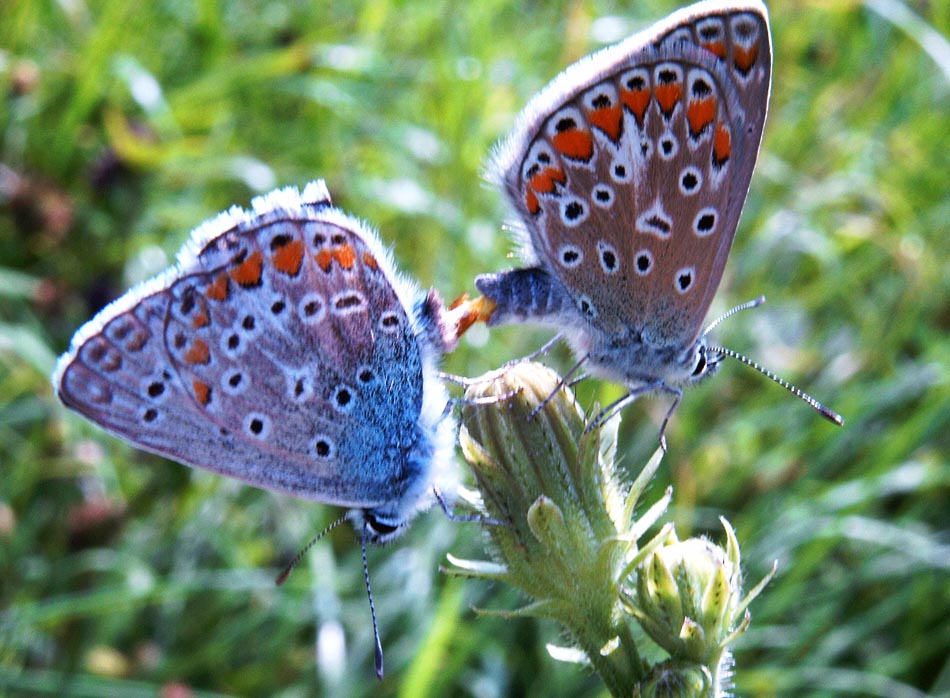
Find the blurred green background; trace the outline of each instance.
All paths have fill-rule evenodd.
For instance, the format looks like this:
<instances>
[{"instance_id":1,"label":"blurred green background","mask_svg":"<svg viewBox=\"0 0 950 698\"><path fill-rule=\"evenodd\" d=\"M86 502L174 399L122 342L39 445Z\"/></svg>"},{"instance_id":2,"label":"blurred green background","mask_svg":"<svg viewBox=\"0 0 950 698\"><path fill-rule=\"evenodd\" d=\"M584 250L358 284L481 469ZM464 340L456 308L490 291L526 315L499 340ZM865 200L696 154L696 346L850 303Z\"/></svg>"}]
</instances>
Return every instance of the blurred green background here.
<instances>
[{"instance_id":1,"label":"blurred green background","mask_svg":"<svg viewBox=\"0 0 950 698\"><path fill-rule=\"evenodd\" d=\"M3 0L0 20L0 694L12 696L302 696L321 695L600 696L597 677L549 658L544 643L563 643L557 628L533 621L475 617L471 607L513 608L523 601L506 589L446 578L437 571L446 552L477 558L483 541L476 525L453 524L436 511L421 517L395 547L370 551L370 565L388 667L382 685L373 676L371 634L356 535L342 527L314 549L282 589L272 579L298 547L339 513L327 507L276 496L138 452L69 414L52 397L48 376L74 330L106 302L167 265L193 226L220 210L277 186L325 177L336 204L376 225L405 271L450 297L473 290L474 275L511 266L502 197L480 178L487 154L531 95L574 59L656 21L678 5L673 2L366 2ZM760 159L715 311L765 293L768 305L730 320L717 335L833 406L848 420L837 429L760 376L734 362L686 396L667 433L671 448L654 487L675 486L673 516L681 537L708 532L720 540L719 514L735 524L752 583L779 560L779 575L752 607L753 627L736 647L736 689L739 696L950 696L950 515L950 5L948 1L771 2L775 60L772 103ZM471 377L540 346L545 333L508 328L470 333L445 369ZM634 474L651 451L667 402L653 399L626 409L620 438L624 465ZM584 405L616 399L621 389L590 380L577 389ZM558 350L546 361L566 370L568 353Z\"/></svg>"}]
</instances>

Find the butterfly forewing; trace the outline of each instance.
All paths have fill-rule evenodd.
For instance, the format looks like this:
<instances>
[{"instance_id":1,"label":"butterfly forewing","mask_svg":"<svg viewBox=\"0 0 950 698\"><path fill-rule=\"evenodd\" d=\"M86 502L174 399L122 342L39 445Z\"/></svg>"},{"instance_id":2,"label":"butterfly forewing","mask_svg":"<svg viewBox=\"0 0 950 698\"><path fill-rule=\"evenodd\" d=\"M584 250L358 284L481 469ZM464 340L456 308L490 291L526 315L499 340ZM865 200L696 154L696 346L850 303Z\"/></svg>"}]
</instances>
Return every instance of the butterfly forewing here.
<instances>
[{"instance_id":1,"label":"butterfly forewing","mask_svg":"<svg viewBox=\"0 0 950 698\"><path fill-rule=\"evenodd\" d=\"M723 9L722 4L703 3L675 16L656 28L586 59L568 70L528 106L514 137L496 160L509 196L527 227L532 253L559 278L583 317L604 332L618 335L631 328L652 342L688 346L694 342L719 283L748 187L764 124L770 79L769 33L764 8L758 4Z\"/></svg>"},{"instance_id":2,"label":"butterfly forewing","mask_svg":"<svg viewBox=\"0 0 950 698\"><path fill-rule=\"evenodd\" d=\"M406 478L406 446L414 442L422 401L422 362L418 342L399 294L392 284L388 262L359 222L325 206L298 206L259 213L193 245L194 252L183 255L181 270L150 283L135 300L108 307L81 332L58 372L57 386L63 402L98 424L140 446L188 464L230 475L257 485L335 504L368 508L398 496Z\"/></svg>"}]
</instances>

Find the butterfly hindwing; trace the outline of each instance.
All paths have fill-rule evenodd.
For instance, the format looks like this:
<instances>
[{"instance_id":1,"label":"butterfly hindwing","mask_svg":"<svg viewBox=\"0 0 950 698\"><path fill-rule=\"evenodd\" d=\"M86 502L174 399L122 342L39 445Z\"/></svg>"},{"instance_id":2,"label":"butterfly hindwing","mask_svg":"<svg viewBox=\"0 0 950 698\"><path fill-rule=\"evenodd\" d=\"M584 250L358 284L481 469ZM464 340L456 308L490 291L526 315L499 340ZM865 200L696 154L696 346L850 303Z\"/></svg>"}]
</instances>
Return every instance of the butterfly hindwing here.
<instances>
[{"instance_id":1,"label":"butterfly hindwing","mask_svg":"<svg viewBox=\"0 0 950 698\"><path fill-rule=\"evenodd\" d=\"M612 336L634 331L656 342L688 346L694 342L719 283L747 191L764 124L770 77L770 52L767 16L761 3L736 4L700 3L672 16L666 22L591 56L568 69L526 107L512 136L498 153L493 166L526 230L526 258L553 276L572 300L568 310L558 310L564 323ZM544 320L533 308L527 315ZM495 297L504 308L510 299Z\"/></svg>"}]
</instances>

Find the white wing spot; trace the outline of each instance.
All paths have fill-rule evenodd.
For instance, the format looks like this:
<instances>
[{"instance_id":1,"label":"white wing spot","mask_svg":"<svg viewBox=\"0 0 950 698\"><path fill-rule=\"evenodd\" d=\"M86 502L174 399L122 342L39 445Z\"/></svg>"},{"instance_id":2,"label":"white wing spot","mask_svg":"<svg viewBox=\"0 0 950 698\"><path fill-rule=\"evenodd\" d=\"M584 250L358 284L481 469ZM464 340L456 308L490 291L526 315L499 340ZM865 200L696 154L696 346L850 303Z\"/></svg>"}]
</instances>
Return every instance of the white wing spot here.
<instances>
[{"instance_id":1,"label":"white wing spot","mask_svg":"<svg viewBox=\"0 0 950 698\"><path fill-rule=\"evenodd\" d=\"M146 424L154 424L161 421L162 415L161 411L153 407L148 407L141 412L141 421Z\"/></svg>"},{"instance_id":2,"label":"white wing spot","mask_svg":"<svg viewBox=\"0 0 950 698\"><path fill-rule=\"evenodd\" d=\"M548 120L545 129L545 133L548 138L552 139L562 132L573 130L587 131L589 127L584 117L579 109L575 107L566 107L553 114Z\"/></svg>"},{"instance_id":3,"label":"white wing spot","mask_svg":"<svg viewBox=\"0 0 950 698\"><path fill-rule=\"evenodd\" d=\"M674 274L673 284L676 291L681 295L686 293L693 287L695 279L695 267L683 267Z\"/></svg>"},{"instance_id":4,"label":"white wing spot","mask_svg":"<svg viewBox=\"0 0 950 698\"><path fill-rule=\"evenodd\" d=\"M256 339L263 331L263 323L259 322L256 316L252 313L245 313L238 318L235 329L242 336L245 341Z\"/></svg>"},{"instance_id":5,"label":"white wing spot","mask_svg":"<svg viewBox=\"0 0 950 698\"><path fill-rule=\"evenodd\" d=\"M616 249L610 244L602 240L597 242L597 249L599 254L600 262L602 268L606 274L612 274L617 272L620 267L620 261Z\"/></svg>"},{"instance_id":6,"label":"white wing spot","mask_svg":"<svg viewBox=\"0 0 950 698\"><path fill-rule=\"evenodd\" d=\"M673 223L671 219L664 209L660 200L657 199L654 204L637 218L636 225L637 231L646 234L651 234L663 239L667 239L671 236Z\"/></svg>"},{"instance_id":7,"label":"white wing spot","mask_svg":"<svg viewBox=\"0 0 950 698\"><path fill-rule=\"evenodd\" d=\"M167 379L163 376L154 376L143 381L142 397L147 396L150 402L156 404L163 402L168 397L169 393Z\"/></svg>"},{"instance_id":8,"label":"white wing spot","mask_svg":"<svg viewBox=\"0 0 950 698\"><path fill-rule=\"evenodd\" d=\"M599 314L590 297L586 295L582 295L577 298L576 304L578 308L583 314L592 319L597 318Z\"/></svg>"},{"instance_id":9,"label":"white wing spot","mask_svg":"<svg viewBox=\"0 0 950 698\"><path fill-rule=\"evenodd\" d=\"M354 390L348 386L344 385L338 385L334 390L332 400L332 404L337 411L344 413L350 413L355 405L356 399L356 394Z\"/></svg>"},{"instance_id":10,"label":"white wing spot","mask_svg":"<svg viewBox=\"0 0 950 698\"><path fill-rule=\"evenodd\" d=\"M220 348L225 356L232 359L236 359L242 355L247 344L244 339L241 333L232 329L225 332L220 336L219 343Z\"/></svg>"},{"instance_id":11,"label":"white wing spot","mask_svg":"<svg viewBox=\"0 0 950 698\"><path fill-rule=\"evenodd\" d=\"M677 155L679 148L679 143L676 137L670 131L666 131L659 137L657 149L662 159L666 161L672 160Z\"/></svg>"},{"instance_id":12,"label":"white wing spot","mask_svg":"<svg viewBox=\"0 0 950 698\"><path fill-rule=\"evenodd\" d=\"M254 438L261 440L265 440L269 437L271 430L271 422L270 418L262 413L256 412L251 412L245 418L243 422L243 427L245 434Z\"/></svg>"},{"instance_id":13,"label":"white wing spot","mask_svg":"<svg viewBox=\"0 0 950 698\"><path fill-rule=\"evenodd\" d=\"M333 314L339 316L343 316L362 311L366 309L366 301L362 293L353 289L347 289L332 296L330 300L330 307Z\"/></svg>"},{"instance_id":14,"label":"white wing spot","mask_svg":"<svg viewBox=\"0 0 950 698\"><path fill-rule=\"evenodd\" d=\"M665 62L658 65L654 68L654 80L655 84L669 84L683 81L683 69L679 64L672 62Z\"/></svg>"},{"instance_id":15,"label":"white wing spot","mask_svg":"<svg viewBox=\"0 0 950 698\"><path fill-rule=\"evenodd\" d=\"M722 41L724 37L724 24L722 19L713 17L699 20L696 24L696 30L700 40L703 44L717 41Z\"/></svg>"},{"instance_id":16,"label":"white wing spot","mask_svg":"<svg viewBox=\"0 0 950 698\"><path fill-rule=\"evenodd\" d=\"M540 173L546 168L558 165L559 161L552 148L544 140L537 140L531 147L525 160L522 170L522 178L525 182L529 182L534 176Z\"/></svg>"},{"instance_id":17,"label":"white wing spot","mask_svg":"<svg viewBox=\"0 0 950 698\"><path fill-rule=\"evenodd\" d=\"M593 189L591 198L594 204L599 207L605 209L609 209L613 204L615 200L615 194L613 188L605 184L598 184Z\"/></svg>"},{"instance_id":18,"label":"white wing spot","mask_svg":"<svg viewBox=\"0 0 950 698\"><path fill-rule=\"evenodd\" d=\"M593 111L598 109L612 107L618 103L619 99L616 87L611 82L605 82L598 85L584 94L582 98L582 103L585 109L589 111Z\"/></svg>"},{"instance_id":19,"label":"white wing spot","mask_svg":"<svg viewBox=\"0 0 950 698\"><path fill-rule=\"evenodd\" d=\"M623 88L632 92L640 91L649 87L650 81L649 71L644 68L634 68L623 73L620 78L620 82Z\"/></svg>"},{"instance_id":20,"label":"white wing spot","mask_svg":"<svg viewBox=\"0 0 950 698\"><path fill-rule=\"evenodd\" d=\"M705 207L699 211L693 223L693 233L700 237L705 237L711 235L716 231L718 223L718 211L713 207Z\"/></svg>"},{"instance_id":21,"label":"white wing spot","mask_svg":"<svg viewBox=\"0 0 950 698\"><path fill-rule=\"evenodd\" d=\"M654 263L654 259L652 253L649 249L644 248L638 251L635 256L635 268L638 275L645 276L649 274L653 267Z\"/></svg>"},{"instance_id":22,"label":"white wing spot","mask_svg":"<svg viewBox=\"0 0 950 698\"><path fill-rule=\"evenodd\" d=\"M610 166L610 177L613 182L620 184L627 184L633 181L634 173L634 165L627 152L621 151L613 161Z\"/></svg>"},{"instance_id":23,"label":"white wing spot","mask_svg":"<svg viewBox=\"0 0 950 698\"><path fill-rule=\"evenodd\" d=\"M323 297L319 294L311 292L303 296L297 304L297 313L299 317L305 324L314 325L320 323L326 316L326 303Z\"/></svg>"},{"instance_id":24,"label":"white wing spot","mask_svg":"<svg viewBox=\"0 0 950 698\"><path fill-rule=\"evenodd\" d=\"M379 322L379 326L382 331L388 334L395 334L399 332L401 325L400 315L394 311L386 311L381 314Z\"/></svg>"},{"instance_id":25,"label":"white wing spot","mask_svg":"<svg viewBox=\"0 0 950 698\"><path fill-rule=\"evenodd\" d=\"M645 137L640 140L640 150L639 155L642 161L645 162L651 158L655 150L653 142L650 138Z\"/></svg>"},{"instance_id":26,"label":"white wing spot","mask_svg":"<svg viewBox=\"0 0 950 698\"><path fill-rule=\"evenodd\" d=\"M682 27L669 35L664 42L664 45L677 44L675 43L685 42L691 44L695 43L690 31L687 27Z\"/></svg>"},{"instance_id":27,"label":"white wing spot","mask_svg":"<svg viewBox=\"0 0 950 698\"><path fill-rule=\"evenodd\" d=\"M317 459L326 461L331 460L335 457L336 448L335 443L330 437L324 434L317 434L311 442L311 449Z\"/></svg>"},{"instance_id":28,"label":"white wing spot","mask_svg":"<svg viewBox=\"0 0 950 698\"><path fill-rule=\"evenodd\" d=\"M306 372L300 371L287 374L288 384L288 393L290 398L294 401L300 403L308 401L314 395L312 381L310 376Z\"/></svg>"},{"instance_id":29,"label":"white wing spot","mask_svg":"<svg viewBox=\"0 0 950 698\"><path fill-rule=\"evenodd\" d=\"M250 380L245 373L237 369L233 369L223 374L220 382L223 390L230 395L239 395L246 391L250 384Z\"/></svg>"},{"instance_id":30,"label":"white wing spot","mask_svg":"<svg viewBox=\"0 0 950 698\"><path fill-rule=\"evenodd\" d=\"M681 171L679 179L679 188L681 193L685 196L690 196L701 190L703 183L703 176L699 169L691 165L686 167Z\"/></svg>"},{"instance_id":31,"label":"white wing spot","mask_svg":"<svg viewBox=\"0 0 950 698\"><path fill-rule=\"evenodd\" d=\"M569 227L576 227L585 221L589 215L589 210L586 203L582 200L576 197L574 198L566 199L561 202L560 209L560 214L562 222Z\"/></svg>"},{"instance_id":32,"label":"white wing spot","mask_svg":"<svg viewBox=\"0 0 950 698\"><path fill-rule=\"evenodd\" d=\"M567 268L574 268L580 265L584 259L584 254L581 248L575 245L565 244L560 247L558 251L558 259L561 265Z\"/></svg>"}]
</instances>

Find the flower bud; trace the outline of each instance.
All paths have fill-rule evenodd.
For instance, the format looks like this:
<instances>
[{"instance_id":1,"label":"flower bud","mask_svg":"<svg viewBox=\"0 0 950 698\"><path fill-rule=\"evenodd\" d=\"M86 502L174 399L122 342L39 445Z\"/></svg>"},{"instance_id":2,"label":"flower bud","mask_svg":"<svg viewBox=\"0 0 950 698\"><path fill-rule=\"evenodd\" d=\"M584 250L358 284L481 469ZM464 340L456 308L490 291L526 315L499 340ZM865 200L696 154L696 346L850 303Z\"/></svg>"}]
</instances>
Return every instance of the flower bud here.
<instances>
[{"instance_id":1,"label":"flower bud","mask_svg":"<svg viewBox=\"0 0 950 698\"><path fill-rule=\"evenodd\" d=\"M657 665L652 669L649 676L633 693L634 698L705 698L712 695L713 680L708 669L702 665L687 662L675 661L668 661Z\"/></svg>"},{"instance_id":2,"label":"flower bud","mask_svg":"<svg viewBox=\"0 0 950 698\"><path fill-rule=\"evenodd\" d=\"M723 549L706 539L695 538L679 541L673 536L664 544L650 553L638 570L635 594L629 608L649 636L676 660L685 660L708 666L716 678L727 657L726 647L747 628L749 620L745 608L770 579L771 574L746 597L742 598L742 581L738 545L733 530L725 519L721 519L727 538L727 547Z\"/></svg>"}]
</instances>

